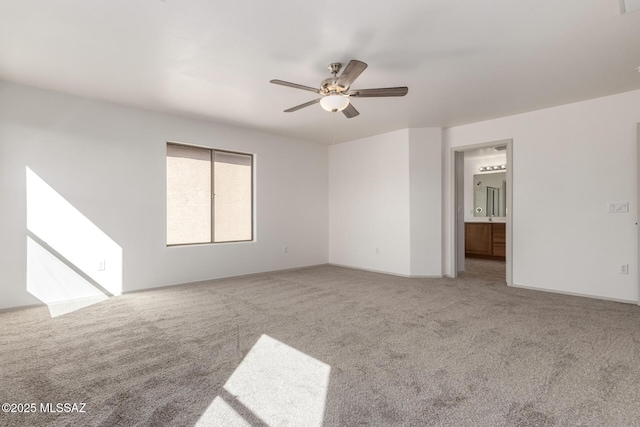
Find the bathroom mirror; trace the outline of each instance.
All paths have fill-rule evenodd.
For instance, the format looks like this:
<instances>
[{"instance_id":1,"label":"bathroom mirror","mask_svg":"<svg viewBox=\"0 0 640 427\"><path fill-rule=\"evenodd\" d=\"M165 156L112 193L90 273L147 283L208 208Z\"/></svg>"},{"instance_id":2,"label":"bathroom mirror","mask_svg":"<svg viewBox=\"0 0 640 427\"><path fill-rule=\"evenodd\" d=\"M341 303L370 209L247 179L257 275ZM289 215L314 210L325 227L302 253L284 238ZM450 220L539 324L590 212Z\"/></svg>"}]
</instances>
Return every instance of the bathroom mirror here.
<instances>
[{"instance_id":1,"label":"bathroom mirror","mask_svg":"<svg viewBox=\"0 0 640 427\"><path fill-rule=\"evenodd\" d=\"M478 174L474 176L474 217L506 217L506 172L498 172L496 173Z\"/></svg>"}]
</instances>

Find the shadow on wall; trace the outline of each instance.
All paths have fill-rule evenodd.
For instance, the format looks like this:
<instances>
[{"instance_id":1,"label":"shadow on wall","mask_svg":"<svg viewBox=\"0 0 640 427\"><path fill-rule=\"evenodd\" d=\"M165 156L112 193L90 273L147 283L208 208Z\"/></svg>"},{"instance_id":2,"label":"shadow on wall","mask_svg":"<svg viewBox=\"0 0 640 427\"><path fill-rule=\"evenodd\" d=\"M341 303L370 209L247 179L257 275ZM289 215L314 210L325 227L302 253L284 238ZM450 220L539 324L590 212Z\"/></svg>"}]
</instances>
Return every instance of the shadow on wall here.
<instances>
[{"instance_id":1,"label":"shadow on wall","mask_svg":"<svg viewBox=\"0 0 640 427\"><path fill-rule=\"evenodd\" d=\"M122 274L123 252L121 247L110 238L28 167L26 172L27 206L27 291L48 306L52 317L59 316L104 300L112 296L121 294L123 281Z\"/></svg>"},{"instance_id":2,"label":"shadow on wall","mask_svg":"<svg viewBox=\"0 0 640 427\"><path fill-rule=\"evenodd\" d=\"M330 366L289 346L266 335L262 335L224 385L224 395L216 397L196 423L195 427L219 425L230 426L273 426L282 425L316 427L322 427L329 380Z\"/></svg>"}]
</instances>

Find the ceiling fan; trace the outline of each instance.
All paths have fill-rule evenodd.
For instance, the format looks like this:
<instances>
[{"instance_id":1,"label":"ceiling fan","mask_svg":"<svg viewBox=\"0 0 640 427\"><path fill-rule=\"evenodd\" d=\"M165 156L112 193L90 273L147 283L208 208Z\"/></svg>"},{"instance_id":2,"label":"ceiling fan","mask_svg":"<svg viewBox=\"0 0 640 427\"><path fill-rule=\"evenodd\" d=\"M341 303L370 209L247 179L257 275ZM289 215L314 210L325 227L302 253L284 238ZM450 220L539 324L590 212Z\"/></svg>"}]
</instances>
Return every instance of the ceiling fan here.
<instances>
[{"instance_id":1,"label":"ceiling fan","mask_svg":"<svg viewBox=\"0 0 640 427\"><path fill-rule=\"evenodd\" d=\"M367 67L366 63L356 60L351 60L339 76L337 76L342 66L342 63L332 63L327 67L333 76L322 81L319 89L307 86L275 79L270 81L270 83L281 85L313 92L322 95L322 97L296 106L283 111L286 112L293 112L317 103L320 103L323 109L330 112L335 112L342 111L347 118L351 118L359 115L358 111L350 102L350 98L382 97L405 96L408 92L408 87L400 87L365 89L350 90L350 86L356 79Z\"/></svg>"}]
</instances>

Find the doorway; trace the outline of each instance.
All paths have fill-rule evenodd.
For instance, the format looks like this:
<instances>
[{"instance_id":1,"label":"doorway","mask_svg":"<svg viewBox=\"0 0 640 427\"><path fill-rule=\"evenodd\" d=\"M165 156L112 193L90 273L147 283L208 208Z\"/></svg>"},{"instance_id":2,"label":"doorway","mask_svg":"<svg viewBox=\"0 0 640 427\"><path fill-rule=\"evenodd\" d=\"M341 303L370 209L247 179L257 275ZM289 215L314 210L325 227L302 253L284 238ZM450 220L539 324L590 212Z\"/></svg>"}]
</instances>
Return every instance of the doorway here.
<instances>
[{"instance_id":1,"label":"doorway","mask_svg":"<svg viewBox=\"0 0 640 427\"><path fill-rule=\"evenodd\" d=\"M453 183L453 226L454 230L453 267L454 278L460 275L494 281L506 282L510 287L513 283L512 278L513 259L512 255L513 181L512 139L451 148Z\"/></svg>"}]
</instances>

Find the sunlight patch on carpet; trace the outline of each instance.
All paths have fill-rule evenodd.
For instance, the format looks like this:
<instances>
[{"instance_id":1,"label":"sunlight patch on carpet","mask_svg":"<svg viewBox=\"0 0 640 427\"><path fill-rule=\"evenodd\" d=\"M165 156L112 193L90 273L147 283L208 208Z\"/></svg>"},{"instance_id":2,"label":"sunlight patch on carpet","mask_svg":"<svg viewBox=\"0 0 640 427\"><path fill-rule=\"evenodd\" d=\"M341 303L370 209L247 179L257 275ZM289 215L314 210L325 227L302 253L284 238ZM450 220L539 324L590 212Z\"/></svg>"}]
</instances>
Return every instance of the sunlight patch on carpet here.
<instances>
[{"instance_id":1,"label":"sunlight patch on carpet","mask_svg":"<svg viewBox=\"0 0 640 427\"><path fill-rule=\"evenodd\" d=\"M224 389L234 397L235 401L257 418L269 426L292 426L321 427L323 422L330 371L330 366L300 351L266 335L262 335L224 385ZM218 425L217 420L228 417L227 410L234 410L228 405L222 406L217 397L195 426Z\"/></svg>"},{"instance_id":2,"label":"sunlight patch on carpet","mask_svg":"<svg viewBox=\"0 0 640 427\"><path fill-rule=\"evenodd\" d=\"M249 423L241 416L227 403L219 396L217 396L195 425L195 427L212 427L216 426L233 427L251 427L251 424Z\"/></svg>"}]
</instances>

